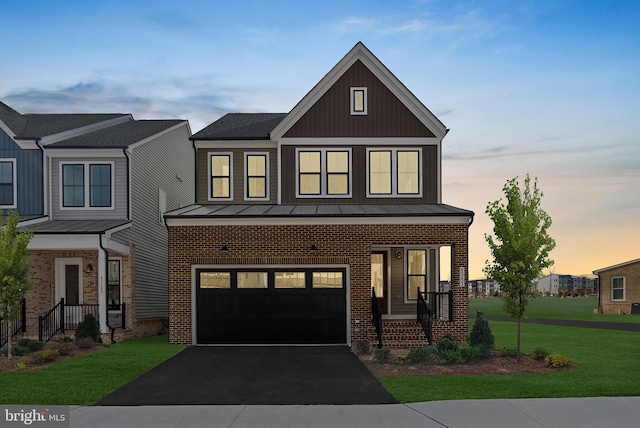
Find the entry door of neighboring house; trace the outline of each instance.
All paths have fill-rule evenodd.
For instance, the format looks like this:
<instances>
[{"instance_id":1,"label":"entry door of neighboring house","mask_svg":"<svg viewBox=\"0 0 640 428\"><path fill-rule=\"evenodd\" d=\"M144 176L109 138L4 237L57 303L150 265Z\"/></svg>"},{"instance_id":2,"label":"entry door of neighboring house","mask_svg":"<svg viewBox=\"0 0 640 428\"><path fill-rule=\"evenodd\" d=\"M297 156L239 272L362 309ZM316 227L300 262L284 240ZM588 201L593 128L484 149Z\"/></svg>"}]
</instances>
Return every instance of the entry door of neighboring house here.
<instances>
[{"instance_id":1,"label":"entry door of neighboring house","mask_svg":"<svg viewBox=\"0 0 640 428\"><path fill-rule=\"evenodd\" d=\"M371 285L375 290L379 309L381 314L388 314L388 298L387 275L387 252L372 252L371 257Z\"/></svg>"},{"instance_id":2,"label":"entry door of neighboring house","mask_svg":"<svg viewBox=\"0 0 640 428\"><path fill-rule=\"evenodd\" d=\"M67 328L75 328L78 323L82 320L82 310L80 306L82 303L82 258L57 258L55 262L56 288L56 305L63 297L65 300L65 310L64 317Z\"/></svg>"}]
</instances>

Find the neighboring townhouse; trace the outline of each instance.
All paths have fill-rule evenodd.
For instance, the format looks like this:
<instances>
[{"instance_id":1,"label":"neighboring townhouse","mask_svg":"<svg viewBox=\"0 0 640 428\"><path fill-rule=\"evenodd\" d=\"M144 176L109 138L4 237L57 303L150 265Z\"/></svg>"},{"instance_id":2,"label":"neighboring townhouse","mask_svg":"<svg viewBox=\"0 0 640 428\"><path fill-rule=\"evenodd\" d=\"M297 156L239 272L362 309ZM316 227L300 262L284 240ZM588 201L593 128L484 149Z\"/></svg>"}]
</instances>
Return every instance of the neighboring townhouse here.
<instances>
[{"instance_id":1,"label":"neighboring townhouse","mask_svg":"<svg viewBox=\"0 0 640 428\"><path fill-rule=\"evenodd\" d=\"M598 307L599 313L610 314L640 314L640 259L637 259L593 271L598 276L599 294L598 292L599 303Z\"/></svg>"},{"instance_id":2,"label":"neighboring townhouse","mask_svg":"<svg viewBox=\"0 0 640 428\"><path fill-rule=\"evenodd\" d=\"M229 113L192 136L196 152L196 204L165 214L169 235L170 285L170 343L197 344L238 343L346 343L363 340L392 347L423 346L448 334L464 341L468 331L466 272L468 264L468 231L474 212L442 204L442 144L447 128L360 42L288 113Z\"/></svg>"},{"instance_id":3,"label":"neighboring townhouse","mask_svg":"<svg viewBox=\"0 0 640 428\"><path fill-rule=\"evenodd\" d=\"M22 219L20 225L34 231L34 237L28 247L32 259L31 270L36 286L26 294L24 335L46 340L63 328L70 335L86 313L92 313L99 321L102 333L121 340L160 332L166 325L168 317L168 271L167 232L162 215L166 211L192 204L194 200L194 155L188 122L184 120L134 120L130 114L21 114L0 102L0 207L3 211L16 210Z\"/></svg>"}]
</instances>

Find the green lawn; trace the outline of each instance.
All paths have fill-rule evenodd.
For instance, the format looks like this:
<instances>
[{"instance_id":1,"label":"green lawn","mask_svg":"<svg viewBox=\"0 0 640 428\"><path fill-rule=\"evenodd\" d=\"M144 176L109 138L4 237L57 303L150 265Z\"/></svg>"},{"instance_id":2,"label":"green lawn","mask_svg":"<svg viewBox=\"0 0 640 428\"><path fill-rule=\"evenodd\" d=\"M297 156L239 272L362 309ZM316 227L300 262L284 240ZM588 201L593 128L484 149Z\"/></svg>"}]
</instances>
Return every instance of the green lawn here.
<instances>
[{"instance_id":1,"label":"green lawn","mask_svg":"<svg viewBox=\"0 0 640 428\"><path fill-rule=\"evenodd\" d=\"M7 404L91 405L185 348L181 345L169 345L167 336L152 336L144 338L115 344L103 350L64 361L39 370L32 370L4 373L0 373L0 403Z\"/></svg>"},{"instance_id":2,"label":"green lawn","mask_svg":"<svg viewBox=\"0 0 640 428\"><path fill-rule=\"evenodd\" d=\"M597 321L620 322L640 322L640 316L609 314L593 314L593 309L597 308L598 304L597 296L589 297L564 298L550 297L543 297L532 299L526 309L526 318L542 318L565 319ZM505 317L509 316L503 310L503 302L501 298L497 297L483 299L469 298L469 315L474 318L478 310L485 312L485 316L492 316Z\"/></svg>"},{"instance_id":3,"label":"green lawn","mask_svg":"<svg viewBox=\"0 0 640 428\"><path fill-rule=\"evenodd\" d=\"M640 396L640 359L637 354L640 347L640 333L630 332L530 324L522 324L522 351L529 354L537 347L543 347L551 352L569 356L580 368L561 372L528 375L440 376L381 378L382 384L398 399L404 402L463 399L608 396ZM515 347L516 339L516 323L489 321L496 340L496 348Z\"/></svg>"}]
</instances>

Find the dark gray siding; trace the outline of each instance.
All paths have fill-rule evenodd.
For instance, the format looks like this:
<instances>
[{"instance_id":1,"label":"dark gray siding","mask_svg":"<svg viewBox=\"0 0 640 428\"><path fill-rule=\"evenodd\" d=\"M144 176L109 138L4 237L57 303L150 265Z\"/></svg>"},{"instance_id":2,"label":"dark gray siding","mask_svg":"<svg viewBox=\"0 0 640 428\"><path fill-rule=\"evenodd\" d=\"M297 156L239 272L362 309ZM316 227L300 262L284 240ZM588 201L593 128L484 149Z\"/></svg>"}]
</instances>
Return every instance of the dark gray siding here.
<instances>
[{"instance_id":1,"label":"dark gray siding","mask_svg":"<svg viewBox=\"0 0 640 428\"><path fill-rule=\"evenodd\" d=\"M438 183L438 155L436 146L422 146L422 180L423 196L419 198L366 198L367 192L366 146L352 146L352 198L296 198L296 166L295 152L296 146L282 146L282 203L317 203L392 204L437 203ZM319 139L318 149L322 147L322 140ZM399 146L385 146L385 148L391 148ZM331 146L337 148L339 146Z\"/></svg>"},{"instance_id":2,"label":"dark gray siding","mask_svg":"<svg viewBox=\"0 0 640 428\"><path fill-rule=\"evenodd\" d=\"M210 175L208 161L209 155L215 152L232 153L233 161L233 201L222 201L219 203L230 204L268 204L276 203L277 199L277 153L276 149L253 148L244 148L242 149L199 149L197 163L197 203L202 204L210 204L216 202L208 200L209 182ZM253 153L269 153L269 195L270 199L267 201L244 201L244 182L245 178L244 163L244 155L246 152Z\"/></svg>"},{"instance_id":3,"label":"dark gray siding","mask_svg":"<svg viewBox=\"0 0 640 428\"><path fill-rule=\"evenodd\" d=\"M159 194L160 188L166 195L166 211L172 210L194 203L194 177L193 173L194 153L189 137L188 128L185 124L134 149L130 157L131 174L132 228L117 234L118 240L134 242L135 246L135 296L136 318L168 318L168 245L167 230L161 217L159 202Z\"/></svg>"},{"instance_id":4,"label":"dark gray siding","mask_svg":"<svg viewBox=\"0 0 640 428\"><path fill-rule=\"evenodd\" d=\"M17 212L21 215L32 215L43 214L43 185L42 154L41 150L23 150L14 142L15 141L0 128L0 158L16 159L17 185Z\"/></svg>"}]
</instances>

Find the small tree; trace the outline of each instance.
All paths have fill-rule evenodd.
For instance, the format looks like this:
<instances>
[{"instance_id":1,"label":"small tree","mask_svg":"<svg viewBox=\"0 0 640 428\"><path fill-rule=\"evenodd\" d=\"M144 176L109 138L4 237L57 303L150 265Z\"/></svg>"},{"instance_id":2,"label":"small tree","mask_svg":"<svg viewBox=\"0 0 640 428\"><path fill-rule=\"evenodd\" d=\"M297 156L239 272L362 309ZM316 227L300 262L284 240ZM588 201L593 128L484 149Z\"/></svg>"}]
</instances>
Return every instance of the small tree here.
<instances>
[{"instance_id":1,"label":"small tree","mask_svg":"<svg viewBox=\"0 0 640 428\"><path fill-rule=\"evenodd\" d=\"M18 231L17 226L19 218L16 212L12 210L6 219L6 224L0 227L0 314L1 322L7 324L8 338L8 358L11 358L11 337L12 331L8 328L10 323L16 320L20 314L20 304L26 292L33 287L33 283L28 274L31 261L27 256L27 246L34 234L30 231L25 229Z\"/></svg>"},{"instance_id":2,"label":"small tree","mask_svg":"<svg viewBox=\"0 0 640 428\"><path fill-rule=\"evenodd\" d=\"M527 174L522 190L516 178L507 181L503 189L507 202L506 207L501 199L488 204L486 211L494 224L495 241L492 236L484 234L493 257L493 261L486 261L484 271L487 276L501 283L501 290L505 311L517 320L517 335L516 358L520 361L520 334L521 320L525 314L525 310L530 298L534 297L533 281L538 278L544 269L550 267L554 262L549 257L549 253L556 245L555 240L548 235L547 231L552 223L551 217L539 206L543 194L538 188L536 179L531 190L529 174Z\"/></svg>"}]
</instances>

